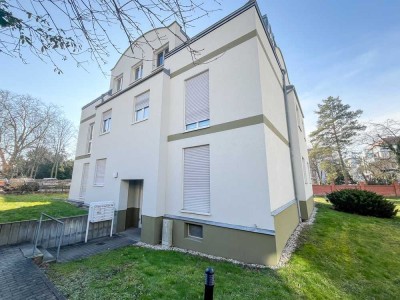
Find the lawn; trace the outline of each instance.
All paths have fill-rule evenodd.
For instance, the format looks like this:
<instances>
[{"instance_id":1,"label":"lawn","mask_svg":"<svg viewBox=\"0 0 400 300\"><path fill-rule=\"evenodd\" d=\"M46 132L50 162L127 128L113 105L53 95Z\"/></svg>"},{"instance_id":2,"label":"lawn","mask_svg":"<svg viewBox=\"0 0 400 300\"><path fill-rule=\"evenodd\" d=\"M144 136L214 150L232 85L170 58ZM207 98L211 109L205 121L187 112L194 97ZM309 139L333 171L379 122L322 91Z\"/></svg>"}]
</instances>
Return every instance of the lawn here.
<instances>
[{"instance_id":1,"label":"lawn","mask_svg":"<svg viewBox=\"0 0 400 300\"><path fill-rule=\"evenodd\" d=\"M37 219L39 218L42 211L52 216L57 217L75 216L78 215L87 214L87 211L76 207L64 201L67 197L67 194L27 194L23 195L0 195L0 223L12 222L17 221Z\"/></svg>"},{"instance_id":2,"label":"lawn","mask_svg":"<svg viewBox=\"0 0 400 300\"><path fill-rule=\"evenodd\" d=\"M397 199L386 199L388 200L394 203L395 203L397 209L399 210L398 215L400 214L400 198L395 198Z\"/></svg>"},{"instance_id":3,"label":"lawn","mask_svg":"<svg viewBox=\"0 0 400 300\"><path fill-rule=\"evenodd\" d=\"M214 267L216 276L215 299L394 299L399 298L400 272L400 215L393 219L383 219L354 215L335 211L322 199L318 199L318 214L314 225L303 232L299 249L295 252L289 264L280 270L274 271L269 269L255 270L223 262L217 262L185 254L167 251L157 251L131 246L101 254L82 260L68 263L51 265L47 273L59 289L70 299L202 299L203 285L203 273L207 266Z\"/></svg>"}]
</instances>

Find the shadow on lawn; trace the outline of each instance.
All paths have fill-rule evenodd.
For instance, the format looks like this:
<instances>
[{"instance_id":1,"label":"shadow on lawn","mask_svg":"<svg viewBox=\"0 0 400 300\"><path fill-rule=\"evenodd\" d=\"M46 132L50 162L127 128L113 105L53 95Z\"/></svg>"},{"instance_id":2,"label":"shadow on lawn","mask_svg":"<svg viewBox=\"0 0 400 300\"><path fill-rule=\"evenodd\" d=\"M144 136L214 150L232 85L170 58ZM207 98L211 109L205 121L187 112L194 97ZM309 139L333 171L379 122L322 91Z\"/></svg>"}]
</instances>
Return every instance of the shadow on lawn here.
<instances>
[{"instance_id":1,"label":"shadow on lawn","mask_svg":"<svg viewBox=\"0 0 400 300\"><path fill-rule=\"evenodd\" d=\"M55 199L58 195L25 194L27 195L0 195L0 223L13 222L28 220L35 220L39 219L42 212L46 213L55 217L64 217L82 215L88 213L84 210L76 207L68 203L62 199Z\"/></svg>"},{"instance_id":2,"label":"shadow on lawn","mask_svg":"<svg viewBox=\"0 0 400 300\"><path fill-rule=\"evenodd\" d=\"M0 209L0 223L17 222L21 221L34 220L38 220L42 212L46 213L51 212L53 213L53 210L48 207L52 204L49 202L44 202L38 204L16 208L4 209Z\"/></svg>"}]
</instances>

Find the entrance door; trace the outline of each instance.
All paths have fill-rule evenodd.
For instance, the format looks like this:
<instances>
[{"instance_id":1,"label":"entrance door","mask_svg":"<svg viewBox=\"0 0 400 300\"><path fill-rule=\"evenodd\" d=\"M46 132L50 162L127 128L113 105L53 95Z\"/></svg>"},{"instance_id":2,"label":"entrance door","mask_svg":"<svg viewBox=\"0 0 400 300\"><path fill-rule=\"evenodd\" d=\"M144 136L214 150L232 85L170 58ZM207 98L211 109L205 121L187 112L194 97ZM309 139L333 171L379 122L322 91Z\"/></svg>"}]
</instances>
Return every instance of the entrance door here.
<instances>
[{"instance_id":1,"label":"entrance door","mask_svg":"<svg viewBox=\"0 0 400 300\"><path fill-rule=\"evenodd\" d=\"M132 228L141 228L142 222L141 217L142 211L143 189L143 180L129 180L129 184L127 204L126 218L125 225L125 229Z\"/></svg>"}]
</instances>

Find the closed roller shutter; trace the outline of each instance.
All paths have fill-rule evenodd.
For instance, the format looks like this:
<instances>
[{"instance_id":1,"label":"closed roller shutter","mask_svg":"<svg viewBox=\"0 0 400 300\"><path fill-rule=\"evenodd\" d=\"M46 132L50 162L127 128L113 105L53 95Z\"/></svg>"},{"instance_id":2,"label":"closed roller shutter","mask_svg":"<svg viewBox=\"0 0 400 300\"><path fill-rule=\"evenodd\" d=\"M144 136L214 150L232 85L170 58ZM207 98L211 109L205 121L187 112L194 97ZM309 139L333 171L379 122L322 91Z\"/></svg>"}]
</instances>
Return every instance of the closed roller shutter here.
<instances>
[{"instance_id":1,"label":"closed roller shutter","mask_svg":"<svg viewBox=\"0 0 400 300\"><path fill-rule=\"evenodd\" d=\"M135 110L136 111L144 108L149 106L149 92L146 92L136 97Z\"/></svg>"},{"instance_id":2,"label":"closed roller shutter","mask_svg":"<svg viewBox=\"0 0 400 300\"><path fill-rule=\"evenodd\" d=\"M186 80L185 85L185 119L186 125L210 119L209 112L209 72L207 71L190 79Z\"/></svg>"},{"instance_id":3,"label":"closed roller shutter","mask_svg":"<svg viewBox=\"0 0 400 300\"><path fill-rule=\"evenodd\" d=\"M94 184L97 185L104 185L105 178L106 160L107 159L100 159L96 161L95 180Z\"/></svg>"},{"instance_id":4,"label":"closed roller shutter","mask_svg":"<svg viewBox=\"0 0 400 300\"><path fill-rule=\"evenodd\" d=\"M210 213L210 154L209 145L208 145L184 149L184 205L183 209L189 211L203 213Z\"/></svg>"}]
</instances>

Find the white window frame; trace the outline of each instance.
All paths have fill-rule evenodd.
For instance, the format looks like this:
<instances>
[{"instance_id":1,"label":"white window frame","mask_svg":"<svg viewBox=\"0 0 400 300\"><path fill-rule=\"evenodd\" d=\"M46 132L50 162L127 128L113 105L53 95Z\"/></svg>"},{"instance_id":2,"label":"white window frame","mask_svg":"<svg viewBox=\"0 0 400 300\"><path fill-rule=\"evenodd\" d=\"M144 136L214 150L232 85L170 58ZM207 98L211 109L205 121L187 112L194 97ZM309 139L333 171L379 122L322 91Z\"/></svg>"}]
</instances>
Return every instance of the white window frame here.
<instances>
[{"instance_id":1,"label":"white window frame","mask_svg":"<svg viewBox=\"0 0 400 300\"><path fill-rule=\"evenodd\" d=\"M206 119L201 121L193 123L192 123L185 125L185 132L193 131L196 130L210 127L210 119ZM192 126L194 127L191 127Z\"/></svg>"},{"instance_id":2,"label":"white window frame","mask_svg":"<svg viewBox=\"0 0 400 300\"><path fill-rule=\"evenodd\" d=\"M133 69L133 78L132 82L134 82L143 78L143 64L142 62L139 64L134 66ZM136 71L139 70L139 74L137 78L136 76Z\"/></svg>"},{"instance_id":3,"label":"white window frame","mask_svg":"<svg viewBox=\"0 0 400 300\"><path fill-rule=\"evenodd\" d=\"M122 90L123 80L123 74L118 75L114 80L115 82L115 92L118 92Z\"/></svg>"},{"instance_id":4,"label":"white window frame","mask_svg":"<svg viewBox=\"0 0 400 300\"><path fill-rule=\"evenodd\" d=\"M143 93L142 93L135 97L134 103L134 107L133 110L134 112L133 121L134 119L133 124L145 121L149 119L149 114L150 100L150 92L149 90ZM149 95L149 105L144 107L140 109L136 109L136 105L137 97L138 97L142 95L146 93L148 93ZM138 113L141 113L143 117L139 119L138 117ZM147 116L146 114L147 112Z\"/></svg>"},{"instance_id":5,"label":"white window frame","mask_svg":"<svg viewBox=\"0 0 400 300\"><path fill-rule=\"evenodd\" d=\"M149 116L149 106L147 106L143 108L138 110L135 110L135 114L134 119L135 119L134 123L142 122L143 121L148 120ZM142 118L139 119L138 117L138 113L142 114ZM147 116L146 114L147 112Z\"/></svg>"},{"instance_id":6,"label":"white window frame","mask_svg":"<svg viewBox=\"0 0 400 300\"><path fill-rule=\"evenodd\" d=\"M89 125L88 132L88 136L87 147L86 151L87 149L87 154L91 154L92 146L93 137L94 127L95 123L90 123Z\"/></svg>"},{"instance_id":7,"label":"white window frame","mask_svg":"<svg viewBox=\"0 0 400 300\"><path fill-rule=\"evenodd\" d=\"M105 183L105 177L106 171L105 173L107 161L106 157L101 159L97 159L95 165L94 180L93 185L97 187L103 187ZM101 184L101 182L99 183L97 182L98 170L98 162L101 161L105 161L103 181Z\"/></svg>"},{"instance_id":8,"label":"white window frame","mask_svg":"<svg viewBox=\"0 0 400 300\"><path fill-rule=\"evenodd\" d=\"M109 133L111 131L112 119L112 109L106 111L102 114L101 131L101 135L104 134ZM106 115L109 111L110 113L110 117L106 119L104 119L105 113ZM107 121L109 122L104 122Z\"/></svg>"},{"instance_id":9,"label":"white window frame","mask_svg":"<svg viewBox=\"0 0 400 300\"><path fill-rule=\"evenodd\" d=\"M159 50L155 53L155 68L157 68L163 66L165 62L165 56L169 51L169 44L165 45ZM159 54L163 54L163 60L162 64L159 64Z\"/></svg>"}]
</instances>

